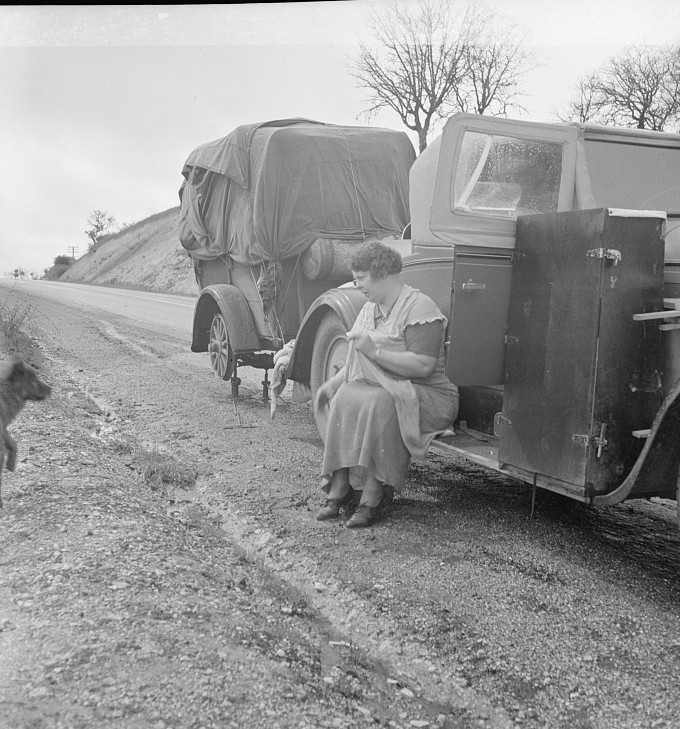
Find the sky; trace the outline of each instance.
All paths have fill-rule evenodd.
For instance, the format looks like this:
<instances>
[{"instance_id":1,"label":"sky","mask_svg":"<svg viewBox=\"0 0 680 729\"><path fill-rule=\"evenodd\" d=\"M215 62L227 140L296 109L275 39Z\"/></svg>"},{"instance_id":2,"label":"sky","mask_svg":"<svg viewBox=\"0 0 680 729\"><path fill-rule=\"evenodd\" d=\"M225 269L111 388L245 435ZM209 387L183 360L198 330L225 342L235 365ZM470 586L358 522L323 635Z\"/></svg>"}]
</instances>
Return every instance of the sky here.
<instances>
[{"instance_id":1,"label":"sky","mask_svg":"<svg viewBox=\"0 0 680 729\"><path fill-rule=\"evenodd\" d=\"M297 116L335 124L381 126L406 131L396 113L385 111L369 120L361 113L366 109L366 90L357 88L348 70L360 43L372 40L365 20L370 9L387 5L393 0L341 0L330 2L194 5L0 6L0 276L18 267L40 276L58 255L85 255L89 240L85 234L89 214L96 209L107 211L120 224L130 224L178 205L182 166L191 151L200 144L223 137L239 125ZM632 44L680 43L680 2L676 0L463 0L452 0L457 5L480 3L523 30L538 65L522 79L524 111L513 116L534 121L556 121L556 112L565 108L579 76L590 72Z\"/></svg>"}]
</instances>

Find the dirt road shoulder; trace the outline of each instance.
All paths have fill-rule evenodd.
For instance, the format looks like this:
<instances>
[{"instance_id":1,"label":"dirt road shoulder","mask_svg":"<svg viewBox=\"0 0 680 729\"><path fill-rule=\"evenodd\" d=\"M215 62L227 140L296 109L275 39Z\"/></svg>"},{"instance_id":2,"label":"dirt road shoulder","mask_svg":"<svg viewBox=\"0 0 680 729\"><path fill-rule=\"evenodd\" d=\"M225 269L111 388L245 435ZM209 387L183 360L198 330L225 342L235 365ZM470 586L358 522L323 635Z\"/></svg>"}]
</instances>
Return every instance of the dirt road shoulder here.
<instances>
[{"instance_id":1,"label":"dirt road shoulder","mask_svg":"<svg viewBox=\"0 0 680 729\"><path fill-rule=\"evenodd\" d=\"M449 706L429 703L322 619L305 596L231 541L216 521L180 488L155 485L140 468L139 445L115 439L106 414L62 371L54 382L54 397L43 404L27 407L13 427L20 449L18 471L6 476L5 508L0 515L0 724L8 729L35 727L281 727L362 726L374 721L393 726L468 726L467 720L451 715Z\"/></svg>"}]
</instances>

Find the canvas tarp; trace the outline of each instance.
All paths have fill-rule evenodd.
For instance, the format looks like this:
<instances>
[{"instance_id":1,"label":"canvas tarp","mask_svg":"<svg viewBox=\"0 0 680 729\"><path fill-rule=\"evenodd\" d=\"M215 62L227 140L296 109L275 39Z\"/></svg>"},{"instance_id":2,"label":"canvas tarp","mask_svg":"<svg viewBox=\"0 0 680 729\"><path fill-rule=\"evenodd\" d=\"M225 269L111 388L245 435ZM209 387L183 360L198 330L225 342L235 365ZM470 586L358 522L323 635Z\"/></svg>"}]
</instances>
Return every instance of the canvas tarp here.
<instances>
[{"instance_id":1,"label":"canvas tarp","mask_svg":"<svg viewBox=\"0 0 680 729\"><path fill-rule=\"evenodd\" d=\"M248 265L285 259L302 253L318 238L361 240L369 236L400 235L408 221L409 171L416 154L406 133L380 128L339 126L299 119L291 119L241 126L224 138L199 146L189 156L182 171L184 182L180 191L181 205L179 235L182 244L194 258L207 259L222 257Z\"/></svg>"}]
</instances>

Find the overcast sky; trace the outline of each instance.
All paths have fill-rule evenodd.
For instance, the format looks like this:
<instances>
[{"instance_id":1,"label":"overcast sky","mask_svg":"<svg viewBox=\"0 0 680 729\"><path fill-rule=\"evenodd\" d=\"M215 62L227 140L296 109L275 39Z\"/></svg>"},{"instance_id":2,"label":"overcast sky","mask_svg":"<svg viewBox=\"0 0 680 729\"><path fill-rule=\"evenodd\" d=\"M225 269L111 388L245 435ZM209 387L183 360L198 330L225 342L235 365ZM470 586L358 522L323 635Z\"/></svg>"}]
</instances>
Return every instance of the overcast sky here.
<instances>
[{"instance_id":1,"label":"overcast sky","mask_svg":"<svg viewBox=\"0 0 680 729\"><path fill-rule=\"evenodd\" d=\"M0 276L19 266L39 274L74 245L79 256L87 251L86 220L92 209L104 209L120 223L131 223L177 205L183 162L196 145L224 136L241 124L298 116L336 124L364 124L365 92L355 87L347 69L360 40L370 41L364 21L369 8L389 0L213 5L75 6L1 6L0 17ZM516 115L536 121L555 121L554 112L565 107L578 76L592 70L629 45L680 42L680 0L478 0L527 31L530 44L541 65L524 78L526 114ZM385 112L370 121L371 125L403 129L397 115Z\"/></svg>"}]
</instances>

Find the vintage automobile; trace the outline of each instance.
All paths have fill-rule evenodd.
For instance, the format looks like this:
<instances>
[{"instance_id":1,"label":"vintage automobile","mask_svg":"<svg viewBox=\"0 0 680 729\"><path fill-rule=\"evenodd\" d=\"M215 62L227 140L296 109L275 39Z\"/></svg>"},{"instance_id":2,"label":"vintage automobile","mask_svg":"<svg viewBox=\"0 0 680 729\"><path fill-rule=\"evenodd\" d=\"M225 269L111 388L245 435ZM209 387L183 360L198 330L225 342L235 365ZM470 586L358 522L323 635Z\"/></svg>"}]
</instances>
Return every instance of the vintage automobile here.
<instances>
[{"instance_id":1,"label":"vintage automobile","mask_svg":"<svg viewBox=\"0 0 680 729\"><path fill-rule=\"evenodd\" d=\"M461 389L460 417L452 434L437 439L432 447L467 458L532 485L589 503L610 504L629 498L658 496L676 498L680 447L680 135L582 124L544 124L463 114L450 117L441 134L414 163L410 175L410 225L397 245L404 256L403 280L431 296L447 316L447 374ZM288 377L315 389L343 365L347 351L346 334L366 299L349 285L327 290L310 305L298 331Z\"/></svg>"},{"instance_id":2,"label":"vintage automobile","mask_svg":"<svg viewBox=\"0 0 680 729\"><path fill-rule=\"evenodd\" d=\"M322 292L352 278L348 263L357 247L369 239L399 238L409 220L408 205L409 170L416 154L406 133L386 129L332 125L303 119L287 119L240 126L225 137L199 146L188 157L182 171L179 239L191 257L200 291L195 306L191 350L208 351L214 374L231 382L234 396L238 394L237 366L246 365L264 369L263 394L267 397L267 371L273 367L273 354L296 336L301 321L313 300Z\"/></svg>"}]
</instances>

